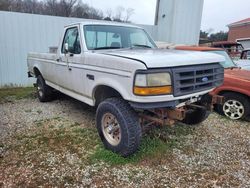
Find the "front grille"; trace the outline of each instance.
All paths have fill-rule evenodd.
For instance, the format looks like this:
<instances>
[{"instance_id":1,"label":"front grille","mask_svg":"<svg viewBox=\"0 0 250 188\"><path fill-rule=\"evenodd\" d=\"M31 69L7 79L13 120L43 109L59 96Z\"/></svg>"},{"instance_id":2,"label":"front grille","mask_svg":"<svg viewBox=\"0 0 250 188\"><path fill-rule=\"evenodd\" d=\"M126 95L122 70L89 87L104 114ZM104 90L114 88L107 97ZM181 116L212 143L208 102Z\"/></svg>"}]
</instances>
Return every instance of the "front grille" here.
<instances>
[{"instance_id":1,"label":"front grille","mask_svg":"<svg viewBox=\"0 0 250 188\"><path fill-rule=\"evenodd\" d=\"M189 94L206 90L214 88L219 86L223 83L224 75L224 68L218 63L215 63L211 64L206 64L202 65L190 66L179 67L172 69L173 73L174 89L174 96L179 96Z\"/></svg>"}]
</instances>

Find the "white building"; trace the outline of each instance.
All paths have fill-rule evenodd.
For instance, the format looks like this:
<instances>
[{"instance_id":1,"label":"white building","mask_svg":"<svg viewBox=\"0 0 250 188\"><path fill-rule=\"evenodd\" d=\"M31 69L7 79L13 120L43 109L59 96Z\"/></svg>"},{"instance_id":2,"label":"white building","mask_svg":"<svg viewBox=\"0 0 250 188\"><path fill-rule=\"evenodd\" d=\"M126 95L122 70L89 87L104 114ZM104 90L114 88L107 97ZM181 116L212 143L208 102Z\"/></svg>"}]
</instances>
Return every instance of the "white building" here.
<instances>
[{"instance_id":1,"label":"white building","mask_svg":"<svg viewBox=\"0 0 250 188\"><path fill-rule=\"evenodd\" d=\"M158 30L157 36L157 40L177 44L198 44L199 40L201 24L202 15L204 0L158 0L156 8L155 25L157 26Z\"/></svg>"},{"instance_id":2,"label":"white building","mask_svg":"<svg viewBox=\"0 0 250 188\"><path fill-rule=\"evenodd\" d=\"M0 87L13 86L27 86L32 84L31 80L27 78L27 72L26 59L27 53L31 51L44 52L48 52L48 46L57 46L63 30L64 25L74 22L82 21L84 19L74 18L69 18L49 16L19 13L0 11L0 21L1 25L0 30ZM158 0L157 5L155 23L157 25L140 25L147 30L156 41L163 41L168 43L187 44L198 44L202 13L203 5L203 0Z\"/></svg>"}]
</instances>

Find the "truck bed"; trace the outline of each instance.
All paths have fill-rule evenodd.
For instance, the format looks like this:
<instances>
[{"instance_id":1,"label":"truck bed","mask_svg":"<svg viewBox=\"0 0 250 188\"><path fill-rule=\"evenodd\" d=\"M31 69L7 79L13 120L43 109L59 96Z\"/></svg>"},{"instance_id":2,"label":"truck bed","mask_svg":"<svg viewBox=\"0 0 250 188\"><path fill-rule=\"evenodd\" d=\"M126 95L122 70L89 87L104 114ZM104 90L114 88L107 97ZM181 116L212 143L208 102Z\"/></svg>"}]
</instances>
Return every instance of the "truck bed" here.
<instances>
[{"instance_id":1,"label":"truck bed","mask_svg":"<svg viewBox=\"0 0 250 188\"><path fill-rule=\"evenodd\" d=\"M39 59L52 60L56 60L57 58L57 54L51 53L44 53L30 52L29 54L28 52L28 57L26 58L31 59Z\"/></svg>"}]
</instances>

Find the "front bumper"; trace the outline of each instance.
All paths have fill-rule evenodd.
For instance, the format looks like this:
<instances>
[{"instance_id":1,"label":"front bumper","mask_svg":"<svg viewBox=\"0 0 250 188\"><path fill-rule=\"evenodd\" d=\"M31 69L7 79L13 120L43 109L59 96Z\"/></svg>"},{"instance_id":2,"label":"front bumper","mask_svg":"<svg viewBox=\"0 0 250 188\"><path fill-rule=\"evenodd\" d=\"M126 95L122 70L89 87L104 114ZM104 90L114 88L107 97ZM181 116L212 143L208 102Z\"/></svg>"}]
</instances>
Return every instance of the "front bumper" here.
<instances>
[{"instance_id":1,"label":"front bumper","mask_svg":"<svg viewBox=\"0 0 250 188\"><path fill-rule=\"evenodd\" d=\"M129 102L132 107L136 109L148 109L165 108L179 108L183 106L189 105L197 102L207 106L210 109L214 102L215 103L219 103L224 99L222 99L223 97L216 95L205 94L205 95L194 97L192 97L184 99L180 99L171 101L155 102L147 103L149 102L144 103L134 102Z\"/></svg>"}]
</instances>

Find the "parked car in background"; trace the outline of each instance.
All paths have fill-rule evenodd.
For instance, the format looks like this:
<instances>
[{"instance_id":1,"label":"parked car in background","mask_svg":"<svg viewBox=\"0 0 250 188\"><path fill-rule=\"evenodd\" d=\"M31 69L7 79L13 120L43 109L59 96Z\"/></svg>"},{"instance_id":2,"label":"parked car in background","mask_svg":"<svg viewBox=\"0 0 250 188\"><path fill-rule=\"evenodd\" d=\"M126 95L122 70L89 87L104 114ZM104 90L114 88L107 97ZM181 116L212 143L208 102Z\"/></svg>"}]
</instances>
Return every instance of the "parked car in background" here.
<instances>
[{"instance_id":1,"label":"parked car in background","mask_svg":"<svg viewBox=\"0 0 250 188\"><path fill-rule=\"evenodd\" d=\"M224 50L219 48L202 47L192 46L179 46L174 48L177 50L184 50L208 52L217 54L221 55L225 57L226 61L220 64L225 68L224 77L224 81L223 85L218 87L211 92L211 94L221 95L225 97L225 100L224 104L215 106L216 111L227 116L228 117L233 120L242 119L249 120L250 112L250 71L239 68L236 65Z\"/></svg>"},{"instance_id":2,"label":"parked car in background","mask_svg":"<svg viewBox=\"0 0 250 188\"><path fill-rule=\"evenodd\" d=\"M240 59L241 52L245 49L244 48L239 42L227 41L220 41L218 42L213 42L211 46L212 47L217 48L221 48L227 52L231 58L235 60Z\"/></svg>"},{"instance_id":3,"label":"parked car in background","mask_svg":"<svg viewBox=\"0 0 250 188\"><path fill-rule=\"evenodd\" d=\"M240 67L243 69L250 70L250 49L244 49L241 53L240 59L238 60L233 61Z\"/></svg>"}]
</instances>

